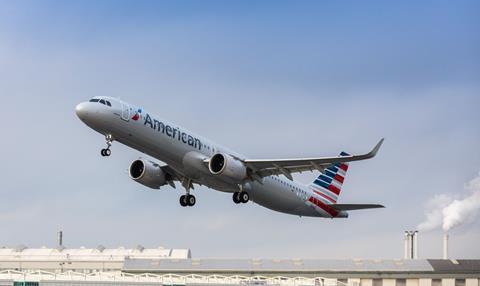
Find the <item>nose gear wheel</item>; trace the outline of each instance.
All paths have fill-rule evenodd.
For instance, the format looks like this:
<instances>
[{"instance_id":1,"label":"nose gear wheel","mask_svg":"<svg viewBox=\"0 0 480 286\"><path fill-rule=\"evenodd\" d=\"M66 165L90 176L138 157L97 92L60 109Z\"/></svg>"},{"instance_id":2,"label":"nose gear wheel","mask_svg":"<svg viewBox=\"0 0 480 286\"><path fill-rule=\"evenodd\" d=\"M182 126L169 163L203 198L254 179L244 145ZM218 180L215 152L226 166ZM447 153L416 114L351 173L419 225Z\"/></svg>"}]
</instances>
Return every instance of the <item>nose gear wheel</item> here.
<instances>
[{"instance_id":1,"label":"nose gear wheel","mask_svg":"<svg viewBox=\"0 0 480 286\"><path fill-rule=\"evenodd\" d=\"M101 156L106 157L110 156L111 155L111 151L110 148L112 144L113 140L113 136L110 134L108 134L105 136L106 140L107 148L101 149Z\"/></svg>"}]
</instances>

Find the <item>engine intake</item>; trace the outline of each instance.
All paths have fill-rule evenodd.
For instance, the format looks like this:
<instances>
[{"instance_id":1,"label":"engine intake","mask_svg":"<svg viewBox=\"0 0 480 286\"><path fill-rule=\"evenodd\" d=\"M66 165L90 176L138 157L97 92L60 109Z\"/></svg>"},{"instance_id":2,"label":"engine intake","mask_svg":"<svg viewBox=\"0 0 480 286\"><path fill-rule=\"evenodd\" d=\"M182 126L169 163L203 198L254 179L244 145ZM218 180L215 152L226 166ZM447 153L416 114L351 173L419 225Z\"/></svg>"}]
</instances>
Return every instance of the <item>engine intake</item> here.
<instances>
[{"instance_id":1,"label":"engine intake","mask_svg":"<svg viewBox=\"0 0 480 286\"><path fill-rule=\"evenodd\" d=\"M240 181L247 177L247 169L245 165L240 161L227 154L217 153L210 158L209 165L209 171L214 175L220 175L228 177L228 178Z\"/></svg>"},{"instance_id":2,"label":"engine intake","mask_svg":"<svg viewBox=\"0 0 480 286\"><path fill-rule=\"evenodd\" d=\"M166 174L163 171L159 165L151 161L146 161L142 159L135 160L130 166L129 173L131 179L150 188L157 189L166 184L167 184Z\"/></svg>"}]
</instances>

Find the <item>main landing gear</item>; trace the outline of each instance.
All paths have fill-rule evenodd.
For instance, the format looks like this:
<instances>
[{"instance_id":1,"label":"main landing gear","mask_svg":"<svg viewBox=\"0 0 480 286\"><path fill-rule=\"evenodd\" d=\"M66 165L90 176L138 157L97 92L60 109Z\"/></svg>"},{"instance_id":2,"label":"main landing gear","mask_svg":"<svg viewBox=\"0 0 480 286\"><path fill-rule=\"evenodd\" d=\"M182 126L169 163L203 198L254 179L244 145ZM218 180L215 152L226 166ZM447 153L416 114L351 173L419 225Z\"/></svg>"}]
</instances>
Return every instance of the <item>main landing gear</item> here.
<instances>
[{"instance_id":1,"label":"main landing gear","mask_svg":"<svg viewBox=\"0 0 480 286\"><path fill-rule=\"evenodd\" d=\"M190 206L194 206L196 202L196 200L195 196L190 194L190 190L193 189L194 189L193 184L191 179L185 177L182 181L182 185L185 189L186 191L186 195L181 195L179 201L181 206L184 207Z\"/></svg>"},{"instance_id":2,"label":"main landing gear","mask_svg":"<svg viewBox=\"0 0 480 286\"><path fill-rule=\"evenodd\" d=\"M249 200L249 194L247 192L243 191L239 192L235 192L232 197L234 202L237 204L243 203L247 203Z\"/></svg>"},{"instance_id":3,"label":"main landing gear","mask_svg":"<svg viewBox=\"0 0 480 286\"><path fill-rule=\"evenodd\" d=\"M193 195L188 194L180 196L180 197L179 201L181 206L184 207L190 206L194 206L196 202L196 199L194 195Z\"/></svg>"},{"instance_id":4,"label":"main landing gear","mask_svg":"<svg viewBox=\"0 0 480 286\"><path fill-rule=\"evenodd\" d=\"M111 151L110 148L112 144L113 140L113 138L111 134L107 134L106 136L106 140L107 148L105 148L101 150L101 154L103 157L107 157L111 155Z\"/></svg>"}]
</instances>

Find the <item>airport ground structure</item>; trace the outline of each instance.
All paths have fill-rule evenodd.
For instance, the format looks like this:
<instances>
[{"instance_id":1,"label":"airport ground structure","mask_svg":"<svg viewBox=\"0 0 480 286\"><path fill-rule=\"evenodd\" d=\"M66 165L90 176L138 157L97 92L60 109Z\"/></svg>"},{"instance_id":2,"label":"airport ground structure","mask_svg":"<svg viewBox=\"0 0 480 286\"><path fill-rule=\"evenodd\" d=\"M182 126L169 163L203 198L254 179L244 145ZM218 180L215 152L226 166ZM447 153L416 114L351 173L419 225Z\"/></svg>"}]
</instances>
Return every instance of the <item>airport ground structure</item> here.
<instances>
[{"instance_id":1,"label":"airport ground structure","mask_svg":"<svg viewBox=\"0 0 480 286\"><path fill-rule=\"evenodd\" d=\"M101 246L95 249L83 248L76 249L58 248L43 248L33 249L24 247L10 248L0 248L0 285L27 285L31 286L42 285L190 285L261 285L298 286L303 285L324 286L479 286L480 272L480 260L426 259L370 260L359 259L345 260L305 259L192 259L190 249L147 249L140 246L132 249L108 249Z\"/></svg>"}]
</instances>

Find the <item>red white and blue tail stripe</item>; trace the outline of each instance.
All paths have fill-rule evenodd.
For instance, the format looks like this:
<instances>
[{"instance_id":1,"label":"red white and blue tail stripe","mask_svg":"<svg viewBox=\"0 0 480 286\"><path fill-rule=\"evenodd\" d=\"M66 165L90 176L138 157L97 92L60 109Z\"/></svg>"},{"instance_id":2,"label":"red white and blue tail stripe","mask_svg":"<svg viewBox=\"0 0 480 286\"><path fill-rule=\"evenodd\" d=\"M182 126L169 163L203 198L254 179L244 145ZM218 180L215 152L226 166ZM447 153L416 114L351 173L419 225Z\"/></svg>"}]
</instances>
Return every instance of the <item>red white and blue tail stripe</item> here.
<instances>
[{"instance_id":1,"label":"red white and blue tail stripe","mask_svg":"<svg viewBox=\"0 0 480 286\"><path fill-rule=\"evenodd\" d=\"M340 194L341 190L348 167L348 163L336 163L325 169L323 173L318 176L309 186L316 195L317 193L316 199L321 201L325 204L335 204L337 201ZM339 156L350 156L345 152L341 152Z\"/></svg>"}]
</instances>

